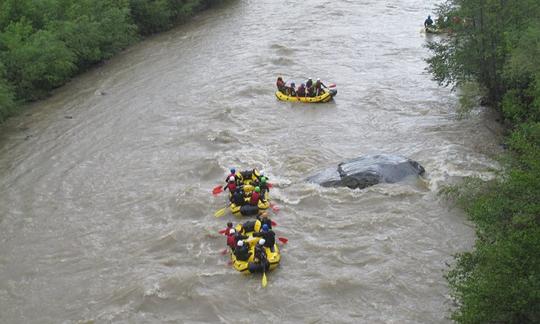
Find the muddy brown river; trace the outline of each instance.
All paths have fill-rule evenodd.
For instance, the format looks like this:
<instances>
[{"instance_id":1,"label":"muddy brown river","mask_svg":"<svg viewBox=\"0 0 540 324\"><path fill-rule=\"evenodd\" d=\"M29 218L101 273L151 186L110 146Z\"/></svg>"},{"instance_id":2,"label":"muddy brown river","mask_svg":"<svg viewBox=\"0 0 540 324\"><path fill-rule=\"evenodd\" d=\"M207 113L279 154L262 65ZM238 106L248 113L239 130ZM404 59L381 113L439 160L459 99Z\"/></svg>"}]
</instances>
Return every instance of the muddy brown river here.
<instances>
[{"instance_id":1,"label":"muddy brown river","mask_svg":"<svg viewBox=\"0 0 540 324\"><path fill-rule=\"evenodd\" d=\"M490 113L478 107L468 119L457 119L457 95L431 81L424 60L430 54L423 46L429 38L419 30L437 1L406 0L402 1L312 1L236 0L198 15L188 24L143 41L57 90L49 99L34 104L0 127L0 323L447 323L452 304L444 274L455 253L469 249L474 241L474 231L462 212L436 195L442 186L470 175L489 177L500 142L500 127ZM281 210L272 216L278 236L290 239L282 248L281 267L268 274L268 286L262 289L260 275L243 276L227 265L228 257L221 254L226 239L217 233L229 221L240 221L229 214L217 219L213 213L227 204L225 196L212 197L211 189L222 182L230 166L239 169L255 167L265 170L274 186L270 198ZM416 160L427 169L424 179L394 184L380 184L365 189L325 188L303 181L309 175L350 158L377 153L399 154ZM298 83L310 76L336 83L339 91L333 103L311 105L280 102L274 96L276 76Z\"/></svg>"}]
</instances>

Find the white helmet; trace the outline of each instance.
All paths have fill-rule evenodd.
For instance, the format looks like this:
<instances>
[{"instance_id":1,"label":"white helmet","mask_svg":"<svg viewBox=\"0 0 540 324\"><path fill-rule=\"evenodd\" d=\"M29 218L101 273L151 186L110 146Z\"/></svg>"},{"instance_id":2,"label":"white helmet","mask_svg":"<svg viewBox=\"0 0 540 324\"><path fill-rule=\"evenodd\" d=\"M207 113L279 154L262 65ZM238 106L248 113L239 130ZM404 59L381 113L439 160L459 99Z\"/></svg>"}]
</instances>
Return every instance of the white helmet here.
<instances>
[{"instance_id":1,"label":"white helmet","mask_svg":"<svg viewBox=\"0 0 540 324\"><path fill-rule=\"evenodd\" d=\"M234 234L236 232L234 228L233 228L229 230L229 234Z\"/></svg>"},{"instance_id":2,"label":"white helmet","mask_svg":"<svg viewBox=\"0 0 540 324\"><path fill-rule=\"evenodd\" d=\"M264 176L265 174L264 170L260 170L259 173L260 176Z\"/></svg>"},{"instance_id":3,"label":"white helmet","mask_svg":"<svg viewBox=\"0 0 540 324\"><path fill-rule=\"evenodd\" d=\"M245 243L241 240L240 239L237 243L238 248L239 247L242 247L244 244Z\"/></svg>"},{"instance_id":4,"label":"white helmet","mask_svg":"<svg viewBox=\"0 0 540 324\"><path fill-rule=\"evenodd\" d=\"M228 180L230 181L228 182L234 182L235 180L236 179L232 176L231 177L230 176Z\"/></svg>"},{"instance_id":5,"label":"white helmet","mask_svg":"<svg viewBox=\"0 0 540 324\"><path fill-rule=\"evenodd\" d=\"M261 245L264 245L265 243L265 239L260 239L258 243Z\"/></svg>"},{"instance_id":6,"label":"white helmet","mask_svg":"<svg viewBox=\"0 0 540 324\"><path fill-rule=\"evenodd\" d=\"M320 81L322 79L318 78L317 77L317 81Z\"/></svg>"}]
</instances>

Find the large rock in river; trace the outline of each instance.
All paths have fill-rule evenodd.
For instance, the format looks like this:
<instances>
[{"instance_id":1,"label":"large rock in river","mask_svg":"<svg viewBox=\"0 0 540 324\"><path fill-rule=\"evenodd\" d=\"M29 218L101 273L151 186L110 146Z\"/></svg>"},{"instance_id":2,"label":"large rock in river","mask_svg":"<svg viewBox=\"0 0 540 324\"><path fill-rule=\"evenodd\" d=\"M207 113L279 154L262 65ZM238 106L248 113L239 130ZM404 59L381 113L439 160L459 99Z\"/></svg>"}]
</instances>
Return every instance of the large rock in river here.
<instances>
[{"instance_id":1,"label":"large rock in river","mask_svg":"<svg viewBox=\"0 0 540 324\"><path fill-rule=\"evenodd\" d=\"M314 182L326 187L345 186L352 189L357 188L363 188L380 183L395 183L407 177L420 175L424 174L425 169L417 162L401 156L381 154L379 155L367 155L340 163L337 167L329 168L315 175L308 178L307 181Z\"/></svg>"}]
</instances>

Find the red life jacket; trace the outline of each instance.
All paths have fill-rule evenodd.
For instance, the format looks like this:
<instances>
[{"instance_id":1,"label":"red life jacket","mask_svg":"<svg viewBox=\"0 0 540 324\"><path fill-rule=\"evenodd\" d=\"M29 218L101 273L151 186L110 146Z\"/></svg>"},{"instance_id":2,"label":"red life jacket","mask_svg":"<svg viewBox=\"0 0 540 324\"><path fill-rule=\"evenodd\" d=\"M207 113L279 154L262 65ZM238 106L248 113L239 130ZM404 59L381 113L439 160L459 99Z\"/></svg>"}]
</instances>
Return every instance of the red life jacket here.
<instances>
[{"instance_id":1,"label":"red life jacket","mask_svg":"<svg viewBox=\"0 0 540 324\"><path fill-rule=\"evenodd\" d=\"M227 237L227 245L233 249L236 247L236 243L235 236L230 234Z\"/></svg>"},{"instance_id":2,"label":"red life jacket","mask_svg":"<svg viewBox=\"0 0 540 324\"><path fill-rule=\"evenodd\" d=\"M254 191L253 192L251 196L250 204L253 205L258 205L258 202L260 198L260 194L258 192Z\"/></svg>"},{"instance_id":3,"label":"red life jacket","mask_svg":"<svg viewBox=\"0 0 540 324\"><path fill-rule=\"evenodd\" d=\"M237 187L235 183L233 182L229 182L227 186L227 187L231 194L234 193Z\"/></svg>"}]
</instances>

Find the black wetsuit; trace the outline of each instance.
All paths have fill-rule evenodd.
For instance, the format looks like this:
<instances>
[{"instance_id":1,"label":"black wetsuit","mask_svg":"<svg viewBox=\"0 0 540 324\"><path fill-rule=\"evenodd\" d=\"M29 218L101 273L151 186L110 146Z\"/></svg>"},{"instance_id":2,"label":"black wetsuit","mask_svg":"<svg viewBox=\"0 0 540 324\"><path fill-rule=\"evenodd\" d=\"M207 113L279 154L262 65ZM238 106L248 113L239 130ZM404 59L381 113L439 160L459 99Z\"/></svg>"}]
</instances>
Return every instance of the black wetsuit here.
<instances>
[{"instance_id":1,"label":"black wetsuit","mask_svg":"<svg viewBox=\"0 0 540 324\"><path fill-rule=\"evenodd\" d=\"M264 246L270 248L272 251L275 243L275 234L272 230L268 230L270 231L264 232L253 233L253 236L256 237L262 237L265 241L265 242Z\"/></svg>"},{"instance_id":2,"label":"black wetsuit","mask_svg":"<svg viewBox=\"0 0 540 324\"><path fill-rule=\"evenodd\" d=\"M254 220L250 221L248 221L244 223L243 223L242 227L243 227L244 232L250 232L254 231L256 221Z\"/></svg>"},{"instance_id":3,"label":"black wetsuit","mask_svg":"<svg viewBox=\"0 0 540 324\"><path fill-rule=\"evenodd\" d=\"M237 246L234 253L235 255L237 260L242 261L247 261L249 258L251 253L249 252L249 248L246 243L245 245L239 247Z\"/></svg>"},{"instance_id":4,"label":"black wetsuit","mask_svg":"<svg viewBox=\"0 0 540 324\"><path fill-rule=\"evenodd\" d=\"M237 189L234 193L231 198L231 202L238 206L241 206L245 204L244 195L242 190L241 189Z\"/></svg>"}]
</instances>

